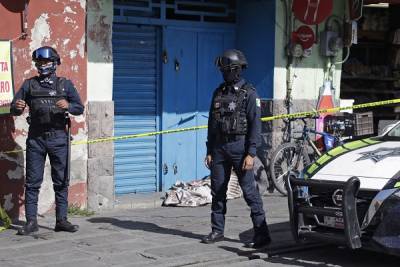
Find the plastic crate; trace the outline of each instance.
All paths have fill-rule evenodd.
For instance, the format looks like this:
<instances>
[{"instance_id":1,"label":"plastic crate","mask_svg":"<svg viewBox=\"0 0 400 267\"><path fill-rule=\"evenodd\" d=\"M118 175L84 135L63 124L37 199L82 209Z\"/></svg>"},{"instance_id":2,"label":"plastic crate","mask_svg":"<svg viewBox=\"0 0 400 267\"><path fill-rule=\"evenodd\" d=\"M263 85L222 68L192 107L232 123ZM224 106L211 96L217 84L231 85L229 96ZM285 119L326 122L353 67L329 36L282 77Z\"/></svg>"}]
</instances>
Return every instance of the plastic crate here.
<instances>
[{"instance_id":1,"label":"plastic crate","mask_svg":"<svg viewBox=\"0 0 400 267\"><path fill-rule=\"evenodd\" d=\"M373 112L366 112L362 113L354 113L354 136L358 136L369 135L374 134L373 115Z\"/></svg>"}]
</instances>

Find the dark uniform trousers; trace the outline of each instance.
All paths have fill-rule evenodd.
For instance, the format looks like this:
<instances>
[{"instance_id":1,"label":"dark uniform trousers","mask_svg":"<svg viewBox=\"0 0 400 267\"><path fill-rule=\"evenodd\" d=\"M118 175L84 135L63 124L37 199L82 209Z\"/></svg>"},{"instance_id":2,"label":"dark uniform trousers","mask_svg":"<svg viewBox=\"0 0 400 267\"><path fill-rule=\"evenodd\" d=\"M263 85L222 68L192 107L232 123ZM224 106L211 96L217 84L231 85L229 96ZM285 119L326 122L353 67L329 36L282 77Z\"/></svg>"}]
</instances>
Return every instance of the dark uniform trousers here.
<instances>
[{"instance_id":1,"label":"dark uniform trousers","mask_svg":"<svg viewBox=\"0 0 400 267\"><path fill-rule=\"evenodd\" d=\"M47 153L51 164L51 175L55 194L56 210L56 219L63 219L67 217L68 195L68 186L69 184L67 172L68 141L67 133L63 130L52 130L47 132L30 131L26 143L27 147L26 152L26 171L25 194L25 204L26 218L31 219L36 219L38 198L40 188L43 181L43 175Z\"/></svg>"},{"instance_id":2,"label":"dark uniform trousers","mask_svg":"<svg viewBox=\"0 0 400 267\"><path fill-rule=\"evenodd\" d=\"M265 223L265 213L263 207L263 203L259 193L256 188L255 183L253 170L244 171L242 168L243 161L245 157L245 137L243 136L237 140L228 142L218 142L212 153L211 182L212 199L211 216L212 230L220 233L224 233L225 218L226 210L226 198L227 188L231 173L232 166L237 174L239 183L242 189L244 198L251 211L251 216L254 228L256 229L262 227Z\"/></svg>"}]
</instances>

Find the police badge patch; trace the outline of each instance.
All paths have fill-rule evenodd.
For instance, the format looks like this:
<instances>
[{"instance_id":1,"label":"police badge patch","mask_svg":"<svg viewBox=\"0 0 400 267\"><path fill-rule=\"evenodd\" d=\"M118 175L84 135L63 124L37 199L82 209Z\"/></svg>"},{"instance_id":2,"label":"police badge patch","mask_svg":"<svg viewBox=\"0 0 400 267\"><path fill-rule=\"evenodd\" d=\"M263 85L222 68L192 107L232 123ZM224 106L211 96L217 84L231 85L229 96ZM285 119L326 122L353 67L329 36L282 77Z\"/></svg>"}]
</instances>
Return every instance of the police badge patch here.
<instances>
[{"instance_id":1,"label":"police badge patch","mask_svg":"<svg viewBox=\"0 0 400 267\"><path fill-rule=\"evenodd\" d=\"M56 90L50 90L49 93L50 96L56 96L57 93Z\"/></svg>"},{"instance_id":2,"label":"police badge patch","mask_svg":"<svg viewBox=\"0 0 400 267\"><path fill-rule=\"evenodd\" d=\"M230 111L234 111L236 108L236 102L235 104L232 100L232 102L230 102L228 106L229 110Z\"/></svg>"}]
</instances>

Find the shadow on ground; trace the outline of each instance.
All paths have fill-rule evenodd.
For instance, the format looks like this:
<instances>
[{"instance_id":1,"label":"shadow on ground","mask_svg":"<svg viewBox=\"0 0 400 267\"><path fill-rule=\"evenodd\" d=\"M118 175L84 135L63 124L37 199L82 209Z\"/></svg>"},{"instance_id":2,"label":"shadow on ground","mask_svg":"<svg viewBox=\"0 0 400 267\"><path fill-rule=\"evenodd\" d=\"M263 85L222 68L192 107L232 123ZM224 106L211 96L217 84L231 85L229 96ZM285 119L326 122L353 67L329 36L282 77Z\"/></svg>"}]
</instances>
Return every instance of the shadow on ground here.
<instances>
[{"instance_id":1,"label":"shadow on ground","mask_svg":"<svg viewBox=\"0 0 400 267\"><path fill-rule=\"evenodd\" d=\"M185 231L178 229L173 229L162 227L156 224L147 222L140 221L122 220L116 218L106 217L97 217L95 218L91 218L86 221L93 223L100 223L102 224L107 223L116 227L124 229L133 230L137 230L155 233L160 234L170 235L174 235L189 238L196 239L200 241L205 235L196 234L192 232ZM236 240L227 238L225 238L226 241L235 242L240 242L240 240Z\"/></svg>"},{"instance_id":2,"label":"shadow on ground","mask_svg":"<svg viewBox=\"0 0 400 267\"><path fill-rule=\"evenodd\" d=\"M309 243L297 244L291 239L287 238L290 233L290 227L288 222L269 225L273 242L265 248L256 250L243 249L231 246L219 246L219 248L235 253L239 256L246 257L250 260L257 259L261 259L268 263L280 264L284 266L324 267L338 266L347 267L365 267L386 266L384 267L398 266L400 258L397 257L365 250L352 250L345 248L327 244ZM241 240L251 238L254 230L250 229L239 234ZM287 233L282 235L285 231Z\"/></svg>"}]
</instances>

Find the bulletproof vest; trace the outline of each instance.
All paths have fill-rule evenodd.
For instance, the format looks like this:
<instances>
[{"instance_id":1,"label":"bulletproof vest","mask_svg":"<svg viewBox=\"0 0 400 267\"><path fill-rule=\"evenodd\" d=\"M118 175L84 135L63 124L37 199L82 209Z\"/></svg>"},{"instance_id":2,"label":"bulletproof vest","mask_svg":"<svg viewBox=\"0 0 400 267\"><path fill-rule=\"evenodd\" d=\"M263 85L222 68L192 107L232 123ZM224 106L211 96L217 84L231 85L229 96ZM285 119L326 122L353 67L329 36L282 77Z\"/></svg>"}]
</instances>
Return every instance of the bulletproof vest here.
<instances>
[{"instance_id":1,"label":"bulletproof vest","mask_svg":"<svg viewBox=\"0 0 400 267\"><path fill-rule=\"evenodd\" d=\"M62 99L66 99L66 94L64 88L65 78L57 78L54 84L49 88L45 88L41 86L39 81L35 78L30 79L29 94L31 98L30 113L30 121L31 125L38 126L46 128L62 128L66 126L65 110L57 107L56 102Z\"/></svg>"},{"instance_id":2,"label":"bulletproof vest","mask_svg":"<svg viewBox=\"0 0 400 267\"><path fill-rule=\"evenodd\" d=\"M244 84L243 86L233 93L229 92L225 94L222 86L218 88L215 96L213 101L212 114L212 126L216 132L222 135L247 135L247 121L246 112L248 93L252 88L249 84ZM228 88L224 89L228 91Z\"/></svg>"}]
</instances>

